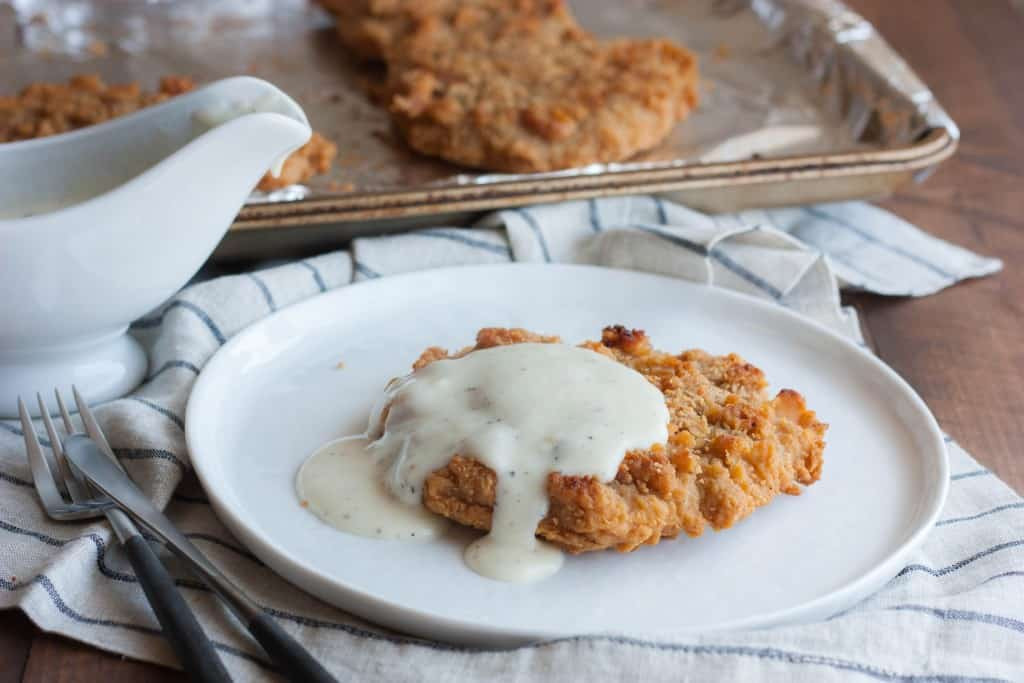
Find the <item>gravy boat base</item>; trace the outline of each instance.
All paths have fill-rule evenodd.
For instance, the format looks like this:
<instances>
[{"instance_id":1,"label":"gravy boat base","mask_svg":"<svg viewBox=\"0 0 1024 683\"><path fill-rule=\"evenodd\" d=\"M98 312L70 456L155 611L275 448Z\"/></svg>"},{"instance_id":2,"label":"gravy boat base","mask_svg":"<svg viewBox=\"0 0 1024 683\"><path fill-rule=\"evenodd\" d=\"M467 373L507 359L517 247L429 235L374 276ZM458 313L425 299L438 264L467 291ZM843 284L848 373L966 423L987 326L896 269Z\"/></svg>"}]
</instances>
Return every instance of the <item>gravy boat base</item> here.
<instances>
[{"instance_id":1,"label":"gravy boat base","mask_svg":"<svg viewBox=\"0 0 1024 683\"><path fill-rule=\"evenodd\" d=\"M28 406L37 404L27 399L39 391L52 414L56 414L58 409L51 391L56 387L66 394L71 391L72 383L91 402L102 402L123 396L139 385L145 377L148 365L146 354L138 342L128 335L126 329L91 340L77 340L73 343L47 348L38 348L31 351L8 352L0 351L0 385L4 388L0 405L0 417L13 417L17 415L16 396L24 397Z\"/></svg>"}]
</instances>

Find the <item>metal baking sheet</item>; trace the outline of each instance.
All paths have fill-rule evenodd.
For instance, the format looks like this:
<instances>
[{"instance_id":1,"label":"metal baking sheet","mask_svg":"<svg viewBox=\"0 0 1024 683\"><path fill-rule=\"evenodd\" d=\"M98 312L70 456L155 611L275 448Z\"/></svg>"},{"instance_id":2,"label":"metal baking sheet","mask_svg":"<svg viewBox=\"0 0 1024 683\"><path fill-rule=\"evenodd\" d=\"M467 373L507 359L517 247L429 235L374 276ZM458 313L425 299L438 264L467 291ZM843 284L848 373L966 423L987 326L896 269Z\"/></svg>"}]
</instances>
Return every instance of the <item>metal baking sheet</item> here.
<instances>
[{"instance_id":1,"label":"metal baking sheet","mask_svg":"<svg viewBox=\"0 0 1024 683\"><path fill-rule=\"evenodd\" d=\"M705 191L732 193L732 203L765 202L764 193L734 191L737 186L757 184L767 171L840 168L844 160L854 162L838 175L857 176L859 166L904 179L948 156L959 135L956 127L921 81L864 20L836 0L570 0L581 25L600 36L668 36L699 54L701 79L699 108L659 146L629 161L545 174L498 174L470 171L408 150L392 130L386 112L369 100L366 87L382 74L356 64L336 40L329 16L304 0L180 0L173 2L78 0L10 0L0 4L0 83L9 91L34 81L65 79L78 72L98 72L110 82L136 80L152 88L161 74L188 74L200 82L245 72L274 82L300 101L315 128L339 144L339 156L331 173L268 195L253 193L239 225L300 224L460 212L539 199L702 187L687 182L720 174L720 182L704 182ZM787 171L793 193L773 189L773 203L808 201L826 174L795 176ZM827 197L863 195L866 184L851 182L823 193ZM919 146L939 135L943 153ZM903 165L877 169L895 159Z\"/></svg>"}]
</instances>

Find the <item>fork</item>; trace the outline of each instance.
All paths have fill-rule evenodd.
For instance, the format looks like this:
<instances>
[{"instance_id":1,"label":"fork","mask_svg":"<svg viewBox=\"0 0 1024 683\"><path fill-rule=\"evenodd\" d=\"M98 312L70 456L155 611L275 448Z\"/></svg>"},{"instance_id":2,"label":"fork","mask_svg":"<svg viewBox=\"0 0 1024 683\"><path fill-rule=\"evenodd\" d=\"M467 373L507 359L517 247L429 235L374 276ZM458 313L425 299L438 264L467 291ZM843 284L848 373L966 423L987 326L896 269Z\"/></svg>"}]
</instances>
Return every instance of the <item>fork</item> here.
<instances>
[{"instance_id":1,"label":"fork","mask_svg":"<svg viewBox=\"0 0 1024 683\"><path fill-rule=\"evenodd\" d=\"M278 624L271 614L251 598L222 572L166 517L124 472L110 455L109 446L103 447L95 441L82 435L70 435L64 443L64 452L67 459L94 488L107 496L121 509L147 528L190 566L194 573L218 594L269 656L281 676L296 683L339 683L316 658ZM84 424L88 425L96 423L88 406L75 390L75 399Z\"/></svg>"},{"instance_id":2,"label":"fork","mask_svg":"<svg viewBox=\"0 0 1024 683\"><path fill-rule=\"evenodd\" d=\"M62 445L61 452L67 464L75 469L79 477L123 511L147 528L190 566L194 574L203 580L226 604L270 657L280 675L297 683L339 683L297 640L278 625L270 613L249 597L214 565L152 502L125 472L111 450L87 404L76 389L72 386L79 413L88 435L70 433ZM23 423L27 425L26 432L31 431L26 412L22 409ZM58 395L62 416L67 413Z\"/></svg>"},{"instance_id":3,"label":"fork","mask_svg":"<svg viewBox=\"0 0 1024 683\"><path fill-rule=\"evenodd\" d=\"M96 492L65 456L64 446L51 420L48 407L37 392L40 413L50 442L55 469L45 454L22 399L18 397L18 407L31 471L36 490L48 516L56 520L81 520L105 515L123 546L145 595L180 663L192 679L212 683L231 682L230 678L223 664L167 570L131 519L106 496ZM79 410L87 436L120 467L103 433L90 413L88 418ZM67 437L76 434L69 413L59 391L54 392ZM80 406L85 403L74 389L75 400ZM65 492L71 502L64 499Z\"/></svg>"}]
</instances>

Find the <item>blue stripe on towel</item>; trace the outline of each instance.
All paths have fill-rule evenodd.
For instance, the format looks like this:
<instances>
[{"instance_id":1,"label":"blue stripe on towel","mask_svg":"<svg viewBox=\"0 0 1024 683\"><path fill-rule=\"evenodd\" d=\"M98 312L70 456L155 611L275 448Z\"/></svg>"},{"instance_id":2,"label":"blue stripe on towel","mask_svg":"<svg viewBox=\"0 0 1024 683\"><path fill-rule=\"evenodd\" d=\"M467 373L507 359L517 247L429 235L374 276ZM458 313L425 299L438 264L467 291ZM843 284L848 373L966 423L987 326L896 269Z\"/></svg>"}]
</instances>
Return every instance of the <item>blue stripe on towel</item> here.
<instances>
[{"instance_id":1,"label":"blue stripe on towel","mask_svg":"<svg viewBox=\"0 0 1024 683\"><path fill-rule=\"evenodd\" d=\"M24 437L24 432L18 427L5 421L0 421L0 427L9 432L18 436Z\"/></svg>"},{"instance_id":2,"label":"blue stripe on towel","mask_svg":"<svg viewBox=\"0 0 1024 683\"><path fill-rule=\"evenodd\" d=\"M973 588L976 588L982 586L990 582L1004 578L1009 578L1024 577L1024 571L1007 571L991 576L980 582Z\"/></svg>"},{"instance_id":3,"label":"blue stripe on towel","mask_svg":"<svg viewBox=\"0 0 1024 683\"><path fill-rule=\"evenodd\" d=\"M975 520L981 518L1007 510L1014 509L1020 509L1024 508L1024 501L1020 501L1013 503L1005 504L973 515L947 519L938 521L935 526L943 526L963 522Z\"/></svg>"},{"instance_id":4,"label":"blue stripe on towel","mask_svg":"<svg viewBox=\"0 0 1024 683\"><path fill-rule=\"evenodd\" d=\"M86 617L71 609L59 594L51 580L46 575L38 574L29 582L16 583L0 577L0 587L8 591L12 591L24 588L35 583L42 585L50 597L55 606L61 614L81 623L121 628L151 635L162 635L161 629L106 619Z\"/></svg>"},{"instance_id":5,"label":"blue stripe on towel","mask_svg":"<svg viewBox=\"0 0 1024 683\"><path fill-rule=\"evenodd\" d=\"M184 421L178 416L171 411L153 402L143 398L134 396L125 397L125 400L130 400L147 406L153 410L163 415L172 421L177 426L184 431Z\"/></svg>"},{"instance_id":6,"label":"blue stripe on towel","mask_svg":"<svg viewBox=\"0 0 1024 683\"><path fill-rule=\"evenodd\" d=\"M358 261L353 258L353 266L355 271L367 278L377 278L381 277L380 273Z\"/></svg>"},{"instance_id":7,"label":"blue stripe on towel","mask_svg":"<svg viewBox=\"0 0 1024 683\"><path fill-rule=\"evenodd\" d=\"M33 485L31 481L19 477L2 471L0 471L0 481L19 486L27 487Z\"/></svg>"},{"instance_id":8,"label":"blue stripe on towel","mask_svg":"<svg viewBox=\"0 0 1024 683\"><path fill-rule=\"evenodd\" d=\"M147 377L147 381L155 378L165 371L174 368L181 368L186 369L198 375L200 373L200 369L195 365L187 361L181 360L172 360L165 362L162 366Z\"/></svg>"},{"instance_id":9,"label":"blue stripe on towel","mask_svg":"<svg viewBox=\"0 0 1024 683\"><path fill-rule=\"evenodd\" d=\"M6 422L0 421L0 427L7 431L20 437L24 437L24 431L19 427ZM41 445L47 448L51 448L51 442L46 438L37 434L37 437Z\"/></svg>"},{"instance_id":10,"label":"blue stripe on towel","mask_svg":"<svg viewBox=\"0 0 1024 683\"><path fill-rule=\"evenodd\" d=\"M992 475L992 471L982 468L984 469L980 469L951 475L950 479L953 481L980 476Z\"/></svg>"},{"instance_id":11,"label":"blue stripe on towel","mask_svg":"<svg viewBox=\"0 0 1024 683\"><path fill-rule=\"evenodd\" d=\"M64 600L49 577L44 574L38 574L28 582L12 582L4 578L0 578L0 588L9 591L15 591L37 584L43 587L54 606L63 616L79 623L125 629L144 634L163 637L162 630L137 624L101 618L89 617L84 615L70 607ZM275 670L269 664L260 658L237 648L211 639L211 643L219 650L245 659L266 669Z\"/></svg>"},{"instance_id":12,"label":"blue stripe on towel","mask_svg":"<svg viewBox=\"0 0 1024 683\"><path fill-rule=\"evenodd\" d=\"M70 543L80 540L90 540L96 548L96 557L97 567L101 574L113 580L128 583L138 582L134 575L112 569L106 561L107 545L103 538L95 533L89 533L67 539L60 539L41 532L19 527L0 519L0 529L13 534L29 537L52 547L62 547Z\"/></svg>"},{"instance_id":13,"label":"blue stripe on towel","mask_svg":"<svg viewBox=\"0 0 1024 683\"><path fill-rule=\"evenodd\" d=\"M254 273L246 273L245 275L254 283L261 292L270 311L276 311L276 304L273 296L268 286L264 280Z\"/></svg>"},{"instance_id":14,"label":"blue stripe on towel","mask_svg":"<svg viewBox=\"0 0 1024 683\"><path fill-rule=\"evenodd\" d=\"M859 227L853 225L840 217L834 215L815 207L802 207L803 211L812 216L826 221L856 234L866 241L879 246L922 266L949 280L956 281L956 277L941 268L919 256L905 250L900 247L880 240L872 234Z\"/></svg>"},{"instance_id":15,"label":"blue stripe on towel","mask_svg":"<svg viewBox=\"0 0 1024 683\"><path fill-rule=\"evenodd\" d=\"M921 605L900 605L884 608L891 611L909 611L923 613L945 620L959 621L988 624L1024 633L1024 621L998 615L965 610L942 609Z\"/></svg>"},{"instance_id":16,"label":"blue stripe on towel","mask_svg":"<svg viewBox=\"0 0 1024 683\"><path fill-rule=\"evenodd\" d=\"M62 547L67 543L82 537L78 537L68 540L58 539L43 533L21 528L0 520L0 529L14 534L27 536L35 539L47 545L55 547ZM88 536L94 537L94 541L103 544L103 540L96 534L89 534Z\"/></svg>"},{"instance_id":17,"label":"blue stripe on towel","mask_svg":"<svg viewBox=\"0 0 1024 683\"><path fill-rule=\"evenodd\" d=\"M709 250L703 245L674 234L670 233L648 226L638 224L631 227L656 236L700 255L710 257L727 269L764 292L776 300L781 299L783 295L781 291L760 277L745 268L718 250Z\"/></svg>"},{"instance_id":18,"label":"blue stripe on towel","mask_svg":"<svg viewBox=\"0 0 1024 683\"><path fill-rule=\"evenodd\" d=\"M552 258L546 240L540 227L533 216L525 209L518 208L513 210L523 218L534 233L536 237L546 262L552 262Z\"/></svg>"},{"instance_id":19,"label":"blue stripe on towel","mask_svg":"<svg viewBox=\"0 0 1024 683\"><path fill-rule=\"evenodd\" d=\"M33 538L47 545L55 547L62 547L77 540L86 539L91 541L95 547L97 566L101 574L111 579L126 583L138 583L137 577L133 573L120 572L111 568L107 560L107 556L109 547L103 538L95 533L89 533L67 539L60 539L41 532L19 527L0 519L0 529L12 533ZM262 562L248 551L207 533L183 533L187 538L214 543L262 566ZM209 590L204 584L190 579L176 579L175 583L180 586L202 590Z\"/></svg>"},{"instance_id":20,"label":"blue stripe on towel","mask_svg":"<svg viewBox=\"0 0 1024 683\"><path fill-rule=\"evenodd\" d=\"M174 454L168 451L160 449L117 448L112 449L119 458L129 460L162 459L173 463L182 469L187 471L188 467L184 461Z\"/></svg>"},{"instance_id":21,"label":"blue stripe on towel","mask_svg":"<svg viewBox=\"0 0 1024 683\"><path fill-rule=\"evenodd\" d=\"M448 240L468 246L498 254L511 259L511 250L508 246L495 244L467 236L454 231L439 229L426 229L417 231L413 235L433 237Z\"/></svg>"},{"instance_id":22,"label":"blue stripe on towel","mask_svg":"<svg viewBox=\"0 0 1024 683\"><path fill-rule=\"evenodd\" d=\"M167 305L158 315L151 318L145 318L137 320L131 324L131 329L144 329L157 327L162 324L165 317L172 309L179 308L190 311L198 317L210 331L220 345L226 342L226 337L212 319L205 311L195 304L187 301L179 300L174 300Z\"/></svg>"},{"instance_id":23,"label":"blue stripe on towel","mask_svg":"<svg viewBox=\"0 0 1024 683\"><path fill-rule=\"evenodd\" d=\"M660 197L652 197L655 204L659 223L662 225L668 224L667 212L663 201Z\"/></svg>"},{"instance_id":24,"label":"blue stripe on towel","mask_svg":"<svg viewBox=\"0 0 1024 683\"><path fill-rule=\"evenodd\" d=\"M665 232L656 228L640 224L634 224L633 228L659 237L671 243L686 249L702 256L708 256L709 252L705 246L701 244L671 233Z\"/></svg>"},{"instance_id":25,"label":"blue stripe on towel","mask_svg":"<svg viewBox=\"0 0 1024 683\"><path fill-rule=\"evenodd\" d=\"M940 577L951 574L976 561L1005 550L1012 549L1024 545L1024 539L1019 539L998 544L978 552L973 555L945 567L935 569L919 564L908 565L897 574L897 578L904 576L913 572L923 572L935 577Z\"/></svg>"},{"instance_id":26,"label":"blue stripe on towel","mask_svg":"<svg viewBox=\"0 0 1024 683\"><path fill-rule=\"evenodd\" d=\"M603 228L600 217L597 203L595 199L592 198L588 200L589 219L592 230L596 233L601 232Z\"/></svg>"},{"instance_id":27,"label":"blue stripe on towel","mask_svg":"<svg viewBox=\"0 0 1024 683\"><path fill-rule=\"evenodd\" d=\"M783 293L777 288L731 259L719 250L715 249L710 252L710 257L741 278L766 293L774 299L778 300L783 297Z\"/></svg>"},{"instance_id":28,"label":"blue stripe on towel","mask_svg":"<svg viewBox=\"0 0 1024 683\"><path fill-rule=\"evenodd\" d=\"M314 280L320 292L326 292L327 288L326 284L318 268L312 264L306 261L298 261L297 263L311 271Z\"/></svg>"}]
</instances>

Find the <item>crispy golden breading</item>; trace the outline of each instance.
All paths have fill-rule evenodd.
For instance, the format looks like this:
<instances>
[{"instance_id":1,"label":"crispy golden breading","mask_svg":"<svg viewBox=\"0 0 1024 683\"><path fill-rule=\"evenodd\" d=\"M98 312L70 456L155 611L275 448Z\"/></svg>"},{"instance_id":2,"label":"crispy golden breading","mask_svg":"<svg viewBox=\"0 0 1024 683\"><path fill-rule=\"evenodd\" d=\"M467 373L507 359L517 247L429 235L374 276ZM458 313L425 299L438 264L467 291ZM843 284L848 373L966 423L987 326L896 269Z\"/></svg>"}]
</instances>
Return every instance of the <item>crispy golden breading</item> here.
<instances>
[{"instance_id":1,"label":"crispy golden breading","mask_svg":"<svg viewBox=\"0 0 1024 683\"><path fill-rule=\"evenodd\" d=\"M698 537L709 524L715 530L728 528L780 493L799 495L799 484L812 485L821 475L826 425L817 420L798 392L784 388L773 399L767 395L764 373L735 354L717 357L695 349L676 355L653 350L644 332L616 326L604 329L601 341L582 344L639 372L663 392L670 414L668 444L626 453L614 482L600 482L592 477L564 476L554 471L548 478L549 511L537 528L537 535L573 553L613 548L624 552L683 533ZM489 530L495 497L496 474L478 461L456 454L445 467L428 476L422 501L429 510L465 525ZM427 349L415 365L416 370L440 358L458 357L479 349L524 342L555 343L558 339L516 329L481 329L475 345L450 356L440 348Z\"/></svg>"},{"instance_id":2,"label":"crispy golden breading","mask_svg":"<svg viewBox=\"0 0 1024 683\"><path fill-rule=\"evenodd\" d=\"M108 85L97 74L76 75L66 83L32 83L15 96L0 96L0 143L31 139L67 132L100 123L164 101L171 97L194 90L192 78L182 76L166 76L160 79L159 88L156 92L143 92L137 82ZM286 159L279 178L266 173L257 186L260 190L267 191L306 181L315 175L324 173L330 168L337 151L335 144L315 131L310 140Z\"/></svg>"},{"instance_id":3,"label":"crispy golden breading","mask_svg":"<svg viewBox=\"0 0 1024 683\"><path fill-rule=\"evenodd\" d=\"M389 51L407 31L423 18L443 12L450 11L459 0L316 0L320 5L334 15L336 31L343 44L359 58L365 60L386 60Z\"/></svg>"},{"instance_id":4,"label":"crispy golden breading","mask_svg":"<svg viewBox=\"0 0 1024 683\"><path fill-rule=\"evenodd\" d=\"M340 38L360 56L387 61L391 114L408 144L416 150L469 166L510 172L535 172L582 166L592 163L621 161L656 145L696 104L697 69L694 55L670 41L658 39L598 41L579 26L562 0L322 0L337 15Z\"/></svg>"},{"instance_id":5,"label":"crispy golden breading","mask_svg":"<svg viewBox=\"0 0 1024 683\"><path fill-rule=\"evenodd\" d=\"M535 37L541 36L546 39L568 39L585 36L563 0L318 0L319 4L335 15L338 35L346 46L362 59L388 61L401 59L408 50L430 48L425 43L433 37L431 32L439 20L449 22L457 29L480 28L484 23L489 34L517 35L527 31ZM467 35L468 48L473 44Z\"/></svg>"},{"instance_id":6,"label":"crispy golden breading","mask_svg":"<svg viewBox=\"0 0 1024 683\"><path fill-rule=\"evenodd\" d=\"M262 178L256 188L263 191L269 191L305 182L314 176L325 173L329 170L337 153L337 145L314 130L309 140L304 145L287 157L277 178L268 172Z\"/></svg>"}]
</instances>

